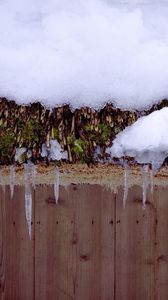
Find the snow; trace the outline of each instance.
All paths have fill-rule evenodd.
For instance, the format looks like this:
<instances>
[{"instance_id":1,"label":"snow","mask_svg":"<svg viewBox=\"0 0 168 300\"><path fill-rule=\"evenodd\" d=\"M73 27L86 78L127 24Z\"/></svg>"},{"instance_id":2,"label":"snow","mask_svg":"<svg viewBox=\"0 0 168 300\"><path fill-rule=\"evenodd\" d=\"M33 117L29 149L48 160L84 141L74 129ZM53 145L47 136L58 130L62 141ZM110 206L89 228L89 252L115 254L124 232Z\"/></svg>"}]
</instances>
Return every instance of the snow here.
<instances>
[{"instance_id":1,"label":"snow","mask_svg":"<svg viewBox=\"0 0 168 300\"><path fill-rule=\"evenodd\" d=\"M163 98L168 97L168 33L167 29L168 21L168 2L156 0L137 1L133 0L126 1L104 0L61 0L49 0L45 1L35 0L0 0L0 67L2 75L0 79L0 95L15 100L19 103L27 103L38 100L51 107L69 102L73 108L85 105L93 107L99 107L107 101L112 101L115 105L123 108L142 109Z\"/></svg>"},{"instance_id":2,"label":"snow","mask_svg":"<svg viewBox=\"0 0 168 300\"><path fill-rule=\"evenodd\" d=\"M151 163L153 170L158 169L162 164L164 160L168 155L168 108L164 108L160 110L152 112L150 115L139 118L133 125L129 126L117 135L113 143L112 147L107 149L107 153L114 157L120 158L124 156L134 157L137 162L144 164Z\"/></svg>"},{"instance_id":3,"label":"snow","mask_svg":"<svg viewBox=\"0 0 168 300\"><path fill-rule=\"evenodd\" d=\"M48 157L49 160L54 160L52 161L58 160L58 161L62 159L68 160L66 159L68 159L68 155L67 151L63 151L63 148L62 150L61 146L56 139L51 139L53 140L50 140L49 146L48 148L46 144L44 144L42 145L42 149L41 156L44 157Z\"/></svg>"}]
</instances>

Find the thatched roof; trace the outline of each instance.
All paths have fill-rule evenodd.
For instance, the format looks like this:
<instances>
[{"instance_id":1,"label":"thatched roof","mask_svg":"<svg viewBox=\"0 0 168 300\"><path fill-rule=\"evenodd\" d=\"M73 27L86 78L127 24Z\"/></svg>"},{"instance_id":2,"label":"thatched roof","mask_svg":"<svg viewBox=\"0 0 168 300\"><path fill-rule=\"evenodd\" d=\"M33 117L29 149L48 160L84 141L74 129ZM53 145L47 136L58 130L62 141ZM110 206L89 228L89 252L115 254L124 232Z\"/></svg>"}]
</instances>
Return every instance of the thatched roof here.
<instances>
[{"instance_id":1,"label":"thatched roof","mask_svg":"<svg viewBox=\"0 0 168 300\"><path fill-rule=\"evenodd\" d=\"M25 147L27 152L22 155L22 163L26 162L28 158L27 153L28 151L32 153L29 159L35 163L43 162L49 164L48 157L41 157L42 145L46 144L49 149L51 139L56 139L62 147L62 149L68 151L68 162L72 163L79 162L84 162L88 164L95 163L94 153L97 146L100 146L102 158L106 156L105 152L105 148L111 145L113 140L118 133L128 126L135 122L139 116L147 114L156 109L159 109L165 106L168 106L168 101L164 100L159 104L154 106L147 111L140 112L136 111L122 111L121 109L115 108L110 104L105 105L105 107L99 110L96 110L86 107L72 111L68 105L51 109L46 108L39 103L35 103L28 106L19 105L12 101L8 101L4 98L0 98L0 165L9 165L15 163L15 153L17 148Z\"/></svg>"}]
</instances>

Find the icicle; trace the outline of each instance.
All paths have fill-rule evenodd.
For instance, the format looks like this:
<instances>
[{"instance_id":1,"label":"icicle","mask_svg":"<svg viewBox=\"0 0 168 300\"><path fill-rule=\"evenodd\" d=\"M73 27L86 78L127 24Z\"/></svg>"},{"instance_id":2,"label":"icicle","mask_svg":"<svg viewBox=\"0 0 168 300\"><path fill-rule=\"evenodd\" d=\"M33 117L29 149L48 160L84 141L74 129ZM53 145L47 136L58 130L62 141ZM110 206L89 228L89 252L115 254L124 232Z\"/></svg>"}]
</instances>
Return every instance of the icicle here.
<instances>
[{"instance_id":1,"label":"icicle","mask_svg":"<svg viewBox=\"0 0 168 300\"><path fill-rule=\"evenodd\" d=\"M56 205L58 203L59 193L59 169L57 166L54 171L54 194Z\"/></svg>"},{"instance_id":2,"label":"icicle","mask_svg":"<svg viewBox=\"0 0 168 300\"><path fill-rule=\"evenodd\" d=\"M147 179L148 165L144 165L143 168L143 209L145 209L146 205L146 199L147 185Z\"/></svg>"},{"instance_id":3,"label":"icicle","mask_svg":"<svg viewBox=\"0 0 168 300\"><path fill-rule=\"evenodd\" d=\"M31 186L30 181L31 173L31 169L30 165L26 164L24 165L25 173L25 208L26 218L28 226L28 230L30 239L31 239L31 229L32 213L32 199Z\"/></svg>"},{"instance_id":4,"label":"icicle","mask_svg":"<svg viewBox=\"0 0 168 300\"><path fill-rule=\"evenodd\" d=\"M0 185L3 185L3 180L1 166L0 169Z\"/></svg>"},{"instance_id":5,"label":"icicle","mask_svg":"<svg viewBox=\"0 0 168 300\"><path fill-rule=\"evenodd\" d=\"M150 186L151 194L153 194L154 190L154 174L153 165L152 168L150 171Z\"/></svg>"},{"instance_id":6,"label":"icicle","mask_svg":"<svg viewBox=\"0 0 168 300\"><path fill-rule=\"evenodd\" d=\"M125 208L127 200L128 194L128 175L129 175L128 171L128 167L125 163L124 176L124 188L123 203L123 207Z\"/></svg>"},{"instance_id":7,"label":"icicle","mask_svg":"<svg viewBox=\"0 0 168 300\"><path fill-rule=\"evenodd\" d=\"M10 188L11 198L13 198L14 193L15 179L15 166L13 165L11 165L10 170Z\"/></svg>"},{"instance_id":8,"label":"icicle","mask_svg":"<svg viewBox=\"0 0 168 300\"><path fill-rule=\"evenodd\" d=\"M32 162L31 167L31 171L32 181L32 185L35 190L36 187L36 182L35 184L36 178L36 167Z\"/></svg>"},{"instance_id":9,"label":"icicle","mask_svg":"<svg viewBox=\"0 0 168 300\"><path fill-rule=\"evenodd\" d=\"M2 191L5 192L5 187L4 183L3 178L1 167L0 168L0 186L2 186Z\"/></svg>"}]
</instances>

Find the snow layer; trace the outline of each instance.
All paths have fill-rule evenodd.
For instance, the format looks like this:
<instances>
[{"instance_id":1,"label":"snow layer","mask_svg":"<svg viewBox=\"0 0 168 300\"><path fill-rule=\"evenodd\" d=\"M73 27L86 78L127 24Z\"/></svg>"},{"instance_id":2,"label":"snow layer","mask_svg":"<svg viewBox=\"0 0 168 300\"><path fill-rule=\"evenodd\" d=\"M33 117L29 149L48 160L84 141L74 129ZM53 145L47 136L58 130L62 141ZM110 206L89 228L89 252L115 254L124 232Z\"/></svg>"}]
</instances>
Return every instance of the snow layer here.
<instances>
[{"instance_id":1,"label":"snow layer","mask_svg":"<svg viewBox=\"0 0 168 300\"><path fill-rule=\"evenodd\" d=\"M147 116L143 117L139 119L132 125L127 127L127 128L117 135L116 139L115 139L111 148L107 149L107 151L112 157L116 157L120 158L126 156L134 157L137 162L142 163L152 163L155 169L159 168L162 164L164 160L168 155L168 108L164 108L154 112Z\"/></svg>"},{"instance_id":2,"label":"snow layer","mask_svg":"<svg viewBox=\"0 0 168 300\"><path fill-rule=\"evenodd\" d=\"M134 0L127 1L109 0L61 0L49 0L45 1L37 0L0 0L0 67L1 71L0 84L0 95L14 99L21 103L40 100L48 106L58 105L69 102L74 107L85 105L96 107L109 100L118 106L126 108L144 108L158 100L168 96L168 17L168 6L167 1L153 0L138 1Z\"/></svg>"}]
</instances>

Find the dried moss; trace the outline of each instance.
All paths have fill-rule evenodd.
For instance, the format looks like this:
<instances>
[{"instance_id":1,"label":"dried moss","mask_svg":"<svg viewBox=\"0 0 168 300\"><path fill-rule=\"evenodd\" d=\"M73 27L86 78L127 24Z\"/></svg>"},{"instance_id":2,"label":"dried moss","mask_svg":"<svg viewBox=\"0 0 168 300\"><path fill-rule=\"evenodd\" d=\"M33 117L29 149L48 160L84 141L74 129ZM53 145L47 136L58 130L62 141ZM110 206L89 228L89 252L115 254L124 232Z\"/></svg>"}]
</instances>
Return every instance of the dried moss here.
<instances>
[{"instance_id":1,"label":"dried moss","mask_svg":"<svg viewBox=\"0 0 168 300\"><path fill-rule=\"evenodd\" d=\"M105 151L105 148L111 144L116 135L126 127L132 124L142 115L147 115L156 109L160 109L165 106L168 106L168 100L166 99L157 105L154 106L147 111L140 112L124 111L113 107L112 104L108 104L103 108L99 110L95 110L87 107L83 107L72 112L69 106L67 105L50 110L44 107L39 102L28 106L17 105L14 101L8 101L4 98L0 98L0 160L1 164L10 164L14 161L15 151L16 147L26 147L26 149L32 151L32 160L37 163L44 160L41 156L42 143L46 143L48 147L50 143L50 139L57 139L60 143L63 149L68 151L69 161L72 162L81 162L94 163L94 155L96 147L100 146L102 150L102 156ZM24 154L22 158L23 163L27 159L26 154Z\"/></svg>"}]
</instances>

